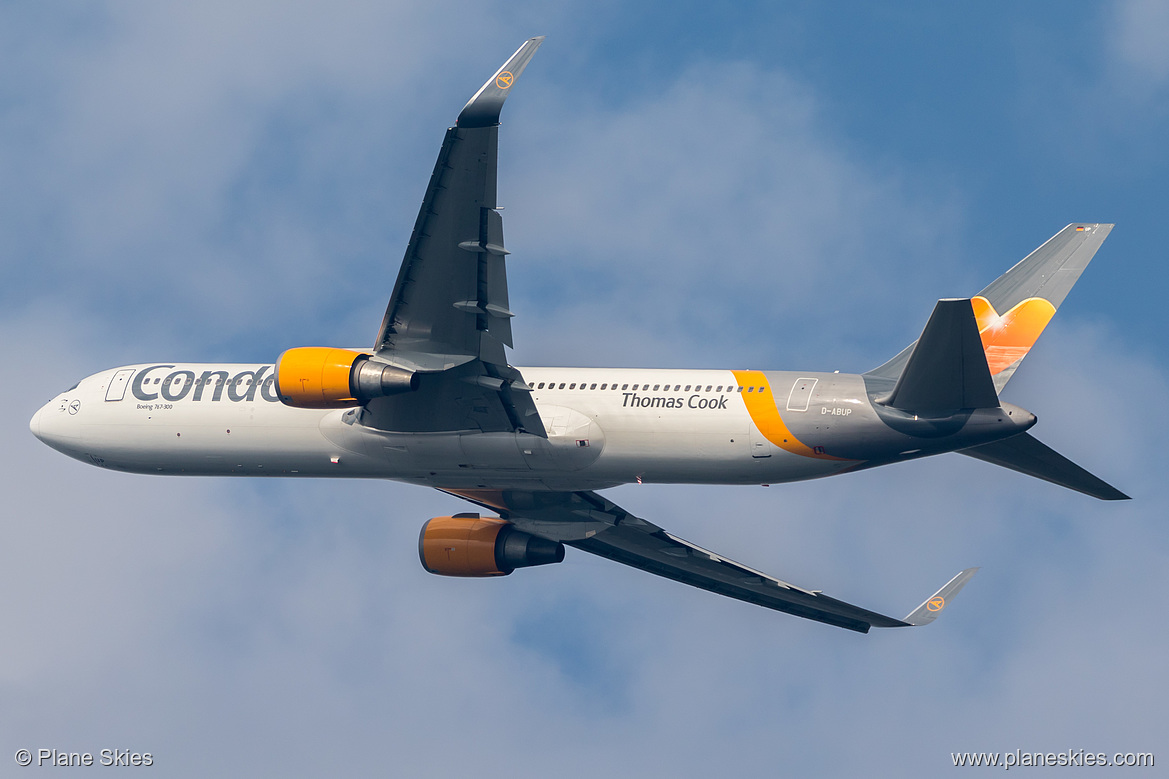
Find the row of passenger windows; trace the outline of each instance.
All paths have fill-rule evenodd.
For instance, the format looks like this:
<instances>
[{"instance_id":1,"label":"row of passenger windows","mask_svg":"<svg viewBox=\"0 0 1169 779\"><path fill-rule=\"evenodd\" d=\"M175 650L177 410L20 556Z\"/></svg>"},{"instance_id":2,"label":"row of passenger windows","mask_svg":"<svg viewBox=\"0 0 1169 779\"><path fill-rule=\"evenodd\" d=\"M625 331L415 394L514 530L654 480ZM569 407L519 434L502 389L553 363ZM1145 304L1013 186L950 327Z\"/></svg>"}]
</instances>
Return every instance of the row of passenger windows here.
<instances>
[{"instance_id":1,"label":"row of passenger windows","mask_svg":"<svg viewBox=\"0 0 1169 779\"><path fill-rule=\"evenodd\" d=\"M655 384L651 386L647 384L615 384L603 383L599 385L595 383L580 382L579 390L612 390L635 391L639 390L646 391L724 392L724 385L706 385L704 389L702 385L673 385L665 384ZM578 389L578 383L554 382L542 382L538 382L537 389ZM730 392L763 392L765 387L725 385L725 391Z\"/></svg>"},{"instance_id":2,"label":"row of passenger windows","mask_svg":"<svg viewBox=\"0 0 1169 779\"><path fill-rule=\"evenodd\" d=\"M194 385L201 385L205 383L208 385L216 384L223 385L225 380L222 376L218 380L208 377L205 382L203 378L194 379ZM252 378L245 379L241 378L237 378L234 382L237 386L250 386L253 382ZM171 379L168 376L168 383L178 384L183 382L184 377L178 376ZM161 378L155 377L152 382L149 378L143 382L144 386L148 384L160 384ZM227 383L232 383L230 379L226 379ZM268 379L273 378L269 375Z\"/></svg>"},{"instance_id":3,"label":"row of passenger windows","mask_svg":"<svg viewBox=\"0 0 1169 779\"><path fill-rule=\"evenodd\" d=\"M671 391L671 385L650 384L619 384L600 383L599 388L597 383L580 382L579 390L599 390L648 391ZM721 392L745 392L764 391L764 387L725 385L705 385L678 385L672 385L672 391ZM536 389L565 389L574 390L578 389L578 383L548 382L540 381ZM238 378L234 383L238 385L251 385L254 380ZM209 376L205 383L210 384L217 383L222 385L225 380L221 377L216 380ZM204 383L204 379L201 377L193 382L199 386ZM173 378L173 383L181 383L183 376ZM160 378L154 378L152 384L160 384Z\"/></svg>"}]
</instances>

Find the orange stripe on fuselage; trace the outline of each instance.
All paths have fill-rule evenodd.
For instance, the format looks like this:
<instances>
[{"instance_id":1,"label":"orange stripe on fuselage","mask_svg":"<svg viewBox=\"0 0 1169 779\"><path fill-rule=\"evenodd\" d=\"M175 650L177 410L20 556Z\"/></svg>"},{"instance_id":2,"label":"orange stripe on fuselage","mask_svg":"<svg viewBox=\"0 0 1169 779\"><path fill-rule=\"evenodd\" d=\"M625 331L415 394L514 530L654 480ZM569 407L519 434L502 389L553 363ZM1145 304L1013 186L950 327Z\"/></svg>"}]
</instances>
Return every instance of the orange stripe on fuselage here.
<instances>
[{"instance_id":1,"label":"orange stripe on fuselage","mask_svg":"<svg viewBox=\"0 0 1169 779\"><path fill-rule=\"evenodd\" d=\"M776 446L791 453L811 458L839 461L846 459L818 453L797 439L788 428L780 415L768 381L764 373L757 371L732 371L740 387L756 387L756 391L752 392L743 391L739 393L754 424L764 436Z\"/></svg>"},{"instance_id":2,"label":"orange stripe on fuselage","mask_svg":"<svg viewBox=\"0 0 1169 779\"><path fill-rule=\"evenodd\" d=\"M1057 310L1049 301L1041 298L1029 298L1017 304L1004 314L999 315L989 301L979 295L971 299L990 373L994 376L1026 356Z\"/></svg>"}]
</instances>

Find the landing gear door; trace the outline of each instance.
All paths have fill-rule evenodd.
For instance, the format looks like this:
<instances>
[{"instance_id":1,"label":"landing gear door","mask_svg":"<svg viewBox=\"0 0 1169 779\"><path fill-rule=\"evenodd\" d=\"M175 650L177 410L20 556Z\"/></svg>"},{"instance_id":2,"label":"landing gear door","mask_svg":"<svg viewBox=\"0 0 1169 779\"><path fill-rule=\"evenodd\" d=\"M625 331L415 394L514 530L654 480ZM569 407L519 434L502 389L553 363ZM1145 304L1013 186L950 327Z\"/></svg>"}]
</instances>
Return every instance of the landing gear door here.
<instances>
[{"instance_id":1,"label":"landing gear door","mask_svg":"<svg viewBox=\"0 0 1169 779\"><path fill-rule=\"evenodd\" d=\"M105 401L119 401L123 400L130 377L134 374L134 369L123 369L117 371L112 378L106 392Z\"/></svg>"},{"instance_id":2,"label":"landing gear door","mask_svg":"<svg viewBox=\"0 0 1169 779\"><path fill-rule=\"evenodd\" d=\"M803 412L807 411L810 399L813 391L819 379L813 378L801 377L795 382L789 395L786 408L788 411Z\"/></svg>"}]
</instances>

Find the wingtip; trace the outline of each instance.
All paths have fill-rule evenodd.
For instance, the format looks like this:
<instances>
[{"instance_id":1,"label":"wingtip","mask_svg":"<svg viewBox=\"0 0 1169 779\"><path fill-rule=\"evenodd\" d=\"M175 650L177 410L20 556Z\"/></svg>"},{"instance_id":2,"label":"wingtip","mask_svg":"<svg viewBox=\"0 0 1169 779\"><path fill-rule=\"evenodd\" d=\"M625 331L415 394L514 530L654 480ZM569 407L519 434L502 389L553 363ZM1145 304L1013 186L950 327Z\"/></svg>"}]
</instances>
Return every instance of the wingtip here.
<instances>
[{"instance_id":1,"label":"wingtip","mask_svg":"<svg viewBox=\"0 0 1169 779\"><path fill-rule=\"evenodd\" d=\"M907 616L903 619L907 625L916 626L927 624L935 620L938 616L957 594L978 571L980 567L970 567L960 572Z\"/></svg>"},{"instance_id":2,"label":"wingtip","mask_svg":"<svg viewBox=\"0 0 1169 779\"><path fill-rule=\"evenodd\" d=\"M521 75L527 64L544 40L545 36L539 36L526 40L519 48L472 97L463 108L456 122L459 128L480 128L498 125L502 107L514 83Z\"/></svg>"}]
</instances>

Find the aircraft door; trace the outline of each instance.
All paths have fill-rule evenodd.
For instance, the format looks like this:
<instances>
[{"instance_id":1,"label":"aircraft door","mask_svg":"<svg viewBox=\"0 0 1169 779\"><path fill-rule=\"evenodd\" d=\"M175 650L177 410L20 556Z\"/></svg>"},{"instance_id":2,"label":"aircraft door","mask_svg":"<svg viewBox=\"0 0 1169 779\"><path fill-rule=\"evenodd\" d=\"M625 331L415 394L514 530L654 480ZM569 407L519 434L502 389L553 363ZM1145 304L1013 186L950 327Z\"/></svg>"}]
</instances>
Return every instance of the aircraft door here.
<instances>
[{"instance_id":1,"label":"aircraft door","mask_svg":"<svg viewBox=\"0 0 1169 779\"><path fill-rule=\"evenodd\" d=\"M805 377L801 377L794 383L788 399L786 408L788 411L803 412L807 411L810 399L813 391L819 379Z\"/></svg>"},{"instance_id":2,"label":"aircraft door","mask_svg":"<svg viewBox=\"0 0 1169 779\"><path fill-rule=\"evenodd\" d=\"M117 371L112 378L107 389L105 401L119 401L123 400L130 378L134 374L134 369L123 369Z\"/></svg>"}]
</instances>

